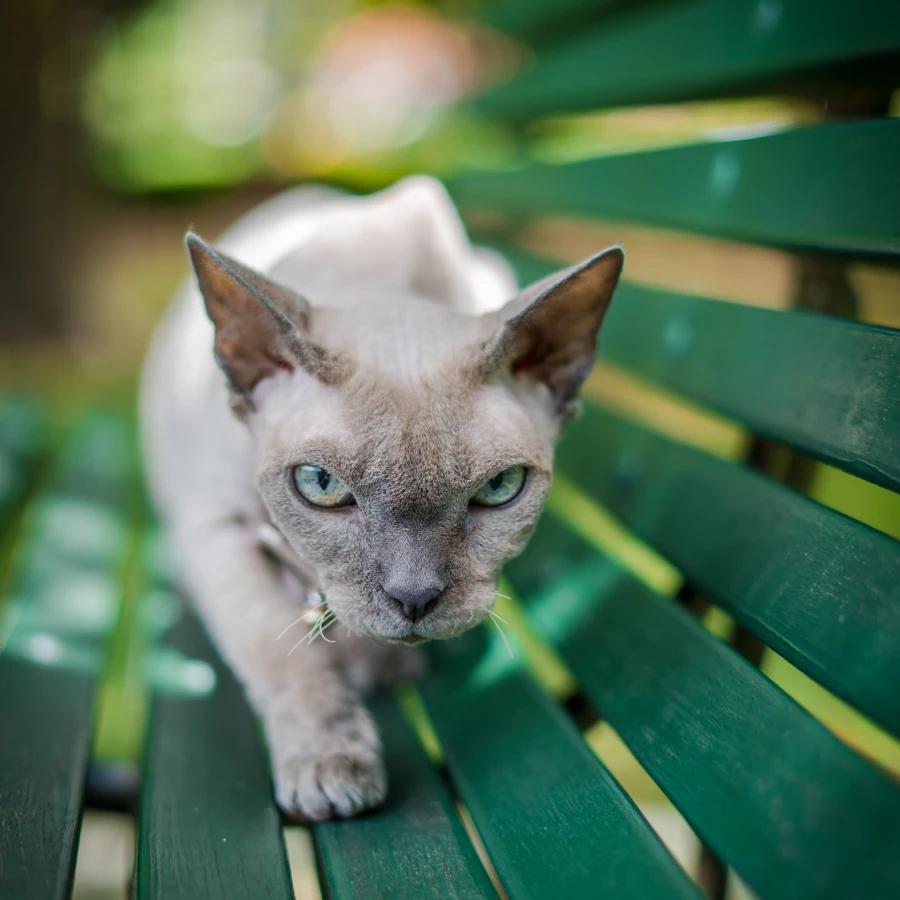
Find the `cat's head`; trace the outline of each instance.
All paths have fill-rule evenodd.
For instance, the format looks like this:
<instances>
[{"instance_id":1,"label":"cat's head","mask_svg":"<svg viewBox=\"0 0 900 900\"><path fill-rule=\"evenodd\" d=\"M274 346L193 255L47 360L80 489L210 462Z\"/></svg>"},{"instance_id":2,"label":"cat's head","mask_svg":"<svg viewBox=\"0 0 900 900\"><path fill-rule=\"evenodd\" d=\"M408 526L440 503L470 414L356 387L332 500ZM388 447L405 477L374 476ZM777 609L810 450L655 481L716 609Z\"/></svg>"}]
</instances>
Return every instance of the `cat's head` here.
<instances>
[{"instance_id":1,"label":"cat's head","mask_svg":"<svg viewBox=\"0 0 900 900\"><path fill-rule=\"evenodd\" d=\"M258 447L258 485L269 514L296 552L317 569L331 610L356 632L401 641L452 637L482 620L494 603L501 565L522 550L540 513L550 483L554 440L577 404L577 393L594 360L597 334L623 265L623 252L614 247L530 287L498 311L475 317L415 295L371 299L336 309L299 295L216 251L189 234L188 247L210 318L216 327L215 355L229 382L234 408L250 427Z\"/></svg>"}]
</instances>

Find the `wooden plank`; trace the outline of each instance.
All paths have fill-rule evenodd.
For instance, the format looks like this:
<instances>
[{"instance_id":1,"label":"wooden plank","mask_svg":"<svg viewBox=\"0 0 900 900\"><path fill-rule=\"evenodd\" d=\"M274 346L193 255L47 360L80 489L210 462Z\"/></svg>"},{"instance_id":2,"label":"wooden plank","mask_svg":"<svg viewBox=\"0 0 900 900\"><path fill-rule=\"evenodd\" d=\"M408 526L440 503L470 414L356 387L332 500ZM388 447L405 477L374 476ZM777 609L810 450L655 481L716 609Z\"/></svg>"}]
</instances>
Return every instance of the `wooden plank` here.
<instances>
[{"instance_id":1,"label":"wooden plank","mask_svg":"<svg viewBox=\"0 0 900 900\"><path fill-rule=\"evenodd\" d=\"M28 458L35 454L47 436L45 414L39 403L27 395L0 396L0 448L6 454L10 454L17 458Z\"/></svg>"},{"instance_id":2,"label":"wooden plank","mask_svg":"<svg viewBox=\"0 0 900 900\"><path fill-rule=\"evenodd\" d=\"M46 442L45 420L39 406L29 398L0 398L0 533L7 526L17 504L25 494L35 464Z\"/></svg>"},{"instance_id":3,"label":"wooden plank","mask_svg":"<svg viewBox=\"0 0 900 900\"><path fill-rule=\"evenodd\" d=\"M169 672L164 688L154 693L144 759L135 879L137 900L195 900L200 897L214 897L218 900L261 900L265 898L293 898L293 893L278 813L272 793L267 756L254 717L235 678L222 661L195 617L176 608L177 623L165 638L162 661Z\"/></svg>"},{"instance_id":4,"label":"wooden plank","mask_svg":"<svg viewBox=\"0 0 900 900\"><path fill-rule=\"evenodd\" d=\"M895 211L900 205L900 178L895 160L900 156L900 120L888 119L803 128L763 137L692 145L649 152L610 156L564 165L532 165L516 171L471 175L452 180L449 185L458 202L482 208L493 207L517 216L534 216L551 212L601 216L689 230L729 238L801 249L806 248L875 256L896 255L900 250L900 238Z\"/></svg>"},{"instance_id":5,"label":"wooden plank","mask_svg":"<svg viewBox=\"0 0 900 900\"><path fill-rule=\"evenodd\" d=\"M658 596L547 517L543 519L533 539L530 551L509 567L508 575L524 600L535 627L559 649L585 691L645 767L716 854L729 862L759 895L774 900L897 896L900 890L900 788L846 747L740 656L711 635L674 601ZM559 571L572 559L565 576L544 577L532 561L549 555Z\"/></svg>"},{"instance_id":6,"label":"wooden plank","mask_svg":"<svg viewBox=\"0 0 900 900\"><path fill-rule=\"evenodd\" d=\"M893 732L900 735L900 577L900 543L757 473L679 444L602 411L590 407L561 442L558 467L685 573L688 579L790 662Z\"/></svg>"},{"instance_id":7,"label":"wooden plank","mask_svg":"<svg viewBox=\"0 0 900 900\"><path fill-rule=\"evenodd\" d=\"M385 807L353 820L327 822L314 827L325 897L339 899L388 897L400 900L429 897L455 898L496 898L496 894L454 808L453 801L391 699L382 697L371 704L382 734L390 788Z\"/></svg>"},{"instance_id":8,"label":"wooden plank","mask_svg":"<svg viewBox=\"0 0 900 900\"><path fill-rule=\"evenodd\" d=\"M602 343L604 356L744 424L752 432L786 444L865 479L896 491L900 488L900 331L862 324L810 312L780 312L671 293L625 284L611 309Z\"/></svg>"},{"instance_id":9,"label":"wooden plank","mask_svg":"<svg viewBox=\"0 0 900 900\"><path fill-rule=\"evenodd\" d=\"M439 665L421 690L443 748L450 775L472 818L510 900L612 896L619 898L698 898L700 894L674 862L618 783L588 748L568 717L518 666L509 662L504 645L494 637L485 653L483 631L434 648Z\"/></svg>"},{"instance_id":10,"label":"wooden plank","mask_svg":"<svg viewBox=\"0 0 900 900\"><path fill-rule=\"evenodd\" d=\"M148 737L138 843L137 890L139 898L220 897L226 899L292 896L264 749L242 691L194 617L182 614L155 668L157 678L169 688L155 693ZM373 704L384 739L391 790L386 806L364 817L315 826L325 896L340 898L379 896L406 897L490 898L496 895L454 809L453 802L392 701L384 699ZM148 546L148 566L172 575L164 546L157 542ZM156 617L179 616L176 599L168 594L169 614L158 608L164 597L156 596Z\"/></svg>"},{"instance_id":11,"label":"wooden plank","mask_svg":"<svg viewBox=\"0 0 900 900\"><path fill-rule=\"evenodd\" d=\"M598 14L624 5L622 0L558 0L552 5L540 0L491 0L479 10L482 22L508 35L528 40L531 44L546 43L548 39L571 31L586 20L597 20ZM625 4L635 5L635 0L625 0Z\"/></svg>"},{"instance_id":12,"label":"wooden plank","mask_svg":"<svg viewBox=\"0 0 900 900\"><path fill-rule=\"evenodd\" d=\"M622 283L605 321L600 342L600 355L741 423L756 434L778 441L869 481L896 491L900 486L900 331L804 312L779 312ZM560 265L502 247L526 284L554 270Z\"/></svg>"},{"instance_id":13,"label":"wooden plank","mask_svg":"<svg viewBox=\"0 0 900 900\"><path fill-rule=\"evenodd\" d=\"M789 3L752 0L682 0L678 2L634 4L630 11L588 27L544 50L534 65L479 100L478 106L488 114L520 119L555 113L618 106L700 99L769 88L775 83L804 88L867 79L892 86L889 64L859 72L860 63L896 61L900 46L900 7L878 0L793 0ZM530 4L502 4L492 17L515 31L533 34L541 27L552 26L552 4L541 16ZM827 76L835 68L840 69L838 78Z\"/></svg>"},{"instance_id":14,"label":"wooden plank","mask_svg":"<svg viewBox=\"0 0 900 900\"><path fill-rule=\"evenodd\" d=\"M121 420L88 416L67 437L47 487L30 510L20 563L0 623L0 776L0 896L47 900L70 896L81 817L83 789L90 753L95 693L105 660L107 639L117 618L120 591L119 578L128 531L121 510L127 494L131 465L127 432Z\"/></svg>"}]
</instances>

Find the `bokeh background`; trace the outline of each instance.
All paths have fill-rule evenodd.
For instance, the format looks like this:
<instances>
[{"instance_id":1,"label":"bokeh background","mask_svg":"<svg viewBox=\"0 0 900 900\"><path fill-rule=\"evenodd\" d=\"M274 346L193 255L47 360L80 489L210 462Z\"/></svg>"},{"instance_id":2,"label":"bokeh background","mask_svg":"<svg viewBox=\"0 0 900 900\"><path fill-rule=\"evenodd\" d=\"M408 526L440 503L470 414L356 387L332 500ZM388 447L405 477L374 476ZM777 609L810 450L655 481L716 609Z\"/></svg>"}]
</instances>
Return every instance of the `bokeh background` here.
<instances>
[{"instance_id":1,"label":"bokeh background","mask_svg":"<svg viewBox=\"0 0 900 900\"><path fill-rule=\"evenodd\" d=\"M6 139L0 142L0 160L10 176L0 196L2 384L38 387L59 398L119 386L126 395L149 330L186 267L178 236L190 225L211 238L241 213L284 185L312 179L372 191L410 172L425 171L444 176L475 168L509 168L529 159L556 162L705 139L720 140L816 122L828 112L823 104L775 97L636 108L540 119L518 128L477 114L466 100L527 66L553 34L529 34L525 43L486 24L498 2L467 0L391 3L356 0L59 0L41 4L4 4L5 47L0 82ZM527 247L567 258L584 254L615 238L627 242L631 277L747 302L784 305L791 290L792 261L777 254L634 228L558 221L536 221L518 237ZM865 320L890 320L888 275L860 270Z\"/></svg>"},{"instance_id":2,"label":"bokeh background","mask_svg":"<svg viewBox=\"0 0 900 900\"><path fill-rule=\"evenodd\" d=\"M189 225L211 239L243 212L280 188L303 181L324 181L359 191L375 190L412 171L448 177L471 170L512 168L532 159L551 164L686 142L726 140L822 122L830 113L828 102L766 95L734 100L608 110L511 124L480 114L471 99L530 64L556 36L541 29L523 36L505 28L488 0L400 3L324 0L53 0L4 4L0 89L5 124L0 159L6 178L0 197L0 391L40 395L61 418L88 404L133 411L137 370L152 327L187 268L181 237ZM792 305L802 273L798 257L774 250L618 222L546 216L526 223L497 220L466 209L469 223L546 257L569 262L617 240L625 243L630 280L773 309ZM747 447L741 429L603 364L587 384L589 397L719 454L738 459ZM97 743L99 756L128 764L138 758L146 697L139 672L129 660L129 612L141 590L126 584L123 621L104 693ZM900 750L896 742L767 650L762 669L849 743L900 775ZM698 859L693 836L607 725L590 731L592 744L690 869ZM79 864L80 898L120 896L132 840L115 819L92 813L86 821ZM809 477L812 497L900 538L899 497L818 463ZM561 488L552 502L601 544L665 591L673 576L665 564L628 536L606 512ZM859 320L900 328L900 273L874 264L852 264L846 272ZM553 655L519 625L513 605L506 609L521 649L549 689L564 695L567 675ZM725 635L732 624L714 609L705 624ZM288 841L298 861L307 850L301 830ZM899 113L898 97L886 92L879 112ZM298 877L298 896L315 895L315 883Z\"/></svg>"},{"instance_id":3,"label":"bokeh background","mask_svg":"<svg viewBox=\"0 0 900 900\"><path fill-rule=\"evenodd\" d=\"M452 172L465 162L501 163L513 153L508 137L465 114L456 102L516 64L512 44L472 24L462 3L383 4L330 0L187 0L76 2L6 5L8 41L0 77L7 140L1 142L4 171L15 173L0 196L1 259L6 285L0 305L4 381L80 393L87 378L92 396L117 381L127 390L151 326L184 271L185 259L178 237L191 224L210 237L277 188L303 180L323 180L369 191L412 171Z\"/></svg>"}]
</instances>

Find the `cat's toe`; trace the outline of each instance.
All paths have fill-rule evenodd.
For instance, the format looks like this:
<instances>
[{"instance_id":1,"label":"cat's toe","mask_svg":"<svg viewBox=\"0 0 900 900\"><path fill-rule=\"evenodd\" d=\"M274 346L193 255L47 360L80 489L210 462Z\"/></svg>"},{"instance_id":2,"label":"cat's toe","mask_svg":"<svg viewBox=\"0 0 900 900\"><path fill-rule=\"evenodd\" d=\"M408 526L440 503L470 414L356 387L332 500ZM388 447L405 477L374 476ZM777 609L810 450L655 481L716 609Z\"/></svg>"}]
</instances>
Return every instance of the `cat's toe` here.
<instances>
[{"instance_id":1,"label":"cat's toe","mask_svg":"<svg viewBox=\"0 0 900 900\"><path fill-rule=\"evenodd\" d=\"M328 799L338 817L348 817L379 805L384 801L387 790L387 783L383 765L380 760L364 761L341 755L330 757L317 765L317 780L320 790Z\"/></svg>"},{"instance_id":2,"label":"cat's toe","mask_svg":"<svg viewBox=\"0 0 900 900\"><path fill-rule=\"evenodd\" d=\"M368 756L363 757L345 753L338 753L320 758L296 759L286 764L276 775L276 792L279 805L288 813L308 820L323 821L336 817L347 818L383 803L387 790L386 774L380 758Z\"/></svg>"}]
</instances>

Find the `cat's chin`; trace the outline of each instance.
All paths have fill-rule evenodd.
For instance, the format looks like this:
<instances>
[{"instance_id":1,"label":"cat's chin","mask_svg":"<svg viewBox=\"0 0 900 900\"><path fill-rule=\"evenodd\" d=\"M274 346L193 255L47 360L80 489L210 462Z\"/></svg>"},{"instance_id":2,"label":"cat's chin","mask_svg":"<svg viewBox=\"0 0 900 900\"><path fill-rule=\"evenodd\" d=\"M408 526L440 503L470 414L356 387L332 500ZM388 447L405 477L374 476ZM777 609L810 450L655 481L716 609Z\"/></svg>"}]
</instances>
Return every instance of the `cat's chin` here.
<instances>
[{"instance_id":1,"label":"cat's chin","mask_svg":"<svg viewBox=\"0 0 900 900\"><path fill-rule=\"evenodd\" d=\"M459 632L439 635L426 635L412 634L400 636L390 636L371 634L368 636L378 641L397 646L412 647L424 644L429 642L449 639L458 636Z\"/></svg>"},{"instance_id":2,"label":"cat's chin","mask_svg":"<svg viewBox=\"0 0 900 900\"><path fill-rule=\"evenodd\" d=\"M367 630L350 629L357 636L366 638L379 644L391 645L401 647L411 647L420 645L433 640L440 640L442 636L428 636L415 633L387 635ZM449 637L453 635L446 635Z\"/></svg>"},{"instance_id":3,"label":"cat's chin","mask_svg":"<svg viewBox=\"0 0 900 900\"><path fill-rule=\"evenodd\" d=\"M398 646L406 646L406 647L419 645L430 641L437 638L415 634L411 634L399 636L396 635L390 636L370 634L369 637L381 642Z\"/></svg>"},{"instance_id":4,"label":"cat's chin","mask_svg":"<svg viewBox=\"0 0 900 900\"><path fill-rule=\"evenodd\" d=\"M352 606L346 613L346 619L338 617L337 622L356 634L379 643L390 644L395 646L412 647L429 642L449 640L458 637L474 628L484 621L489 614L489 607L460 613L453 610L417 622L401 621L398 617L394 617L394 621L380 622L365 621ZM332 608L337 616L342 615Z\"/></svg>"}]
</instances>

